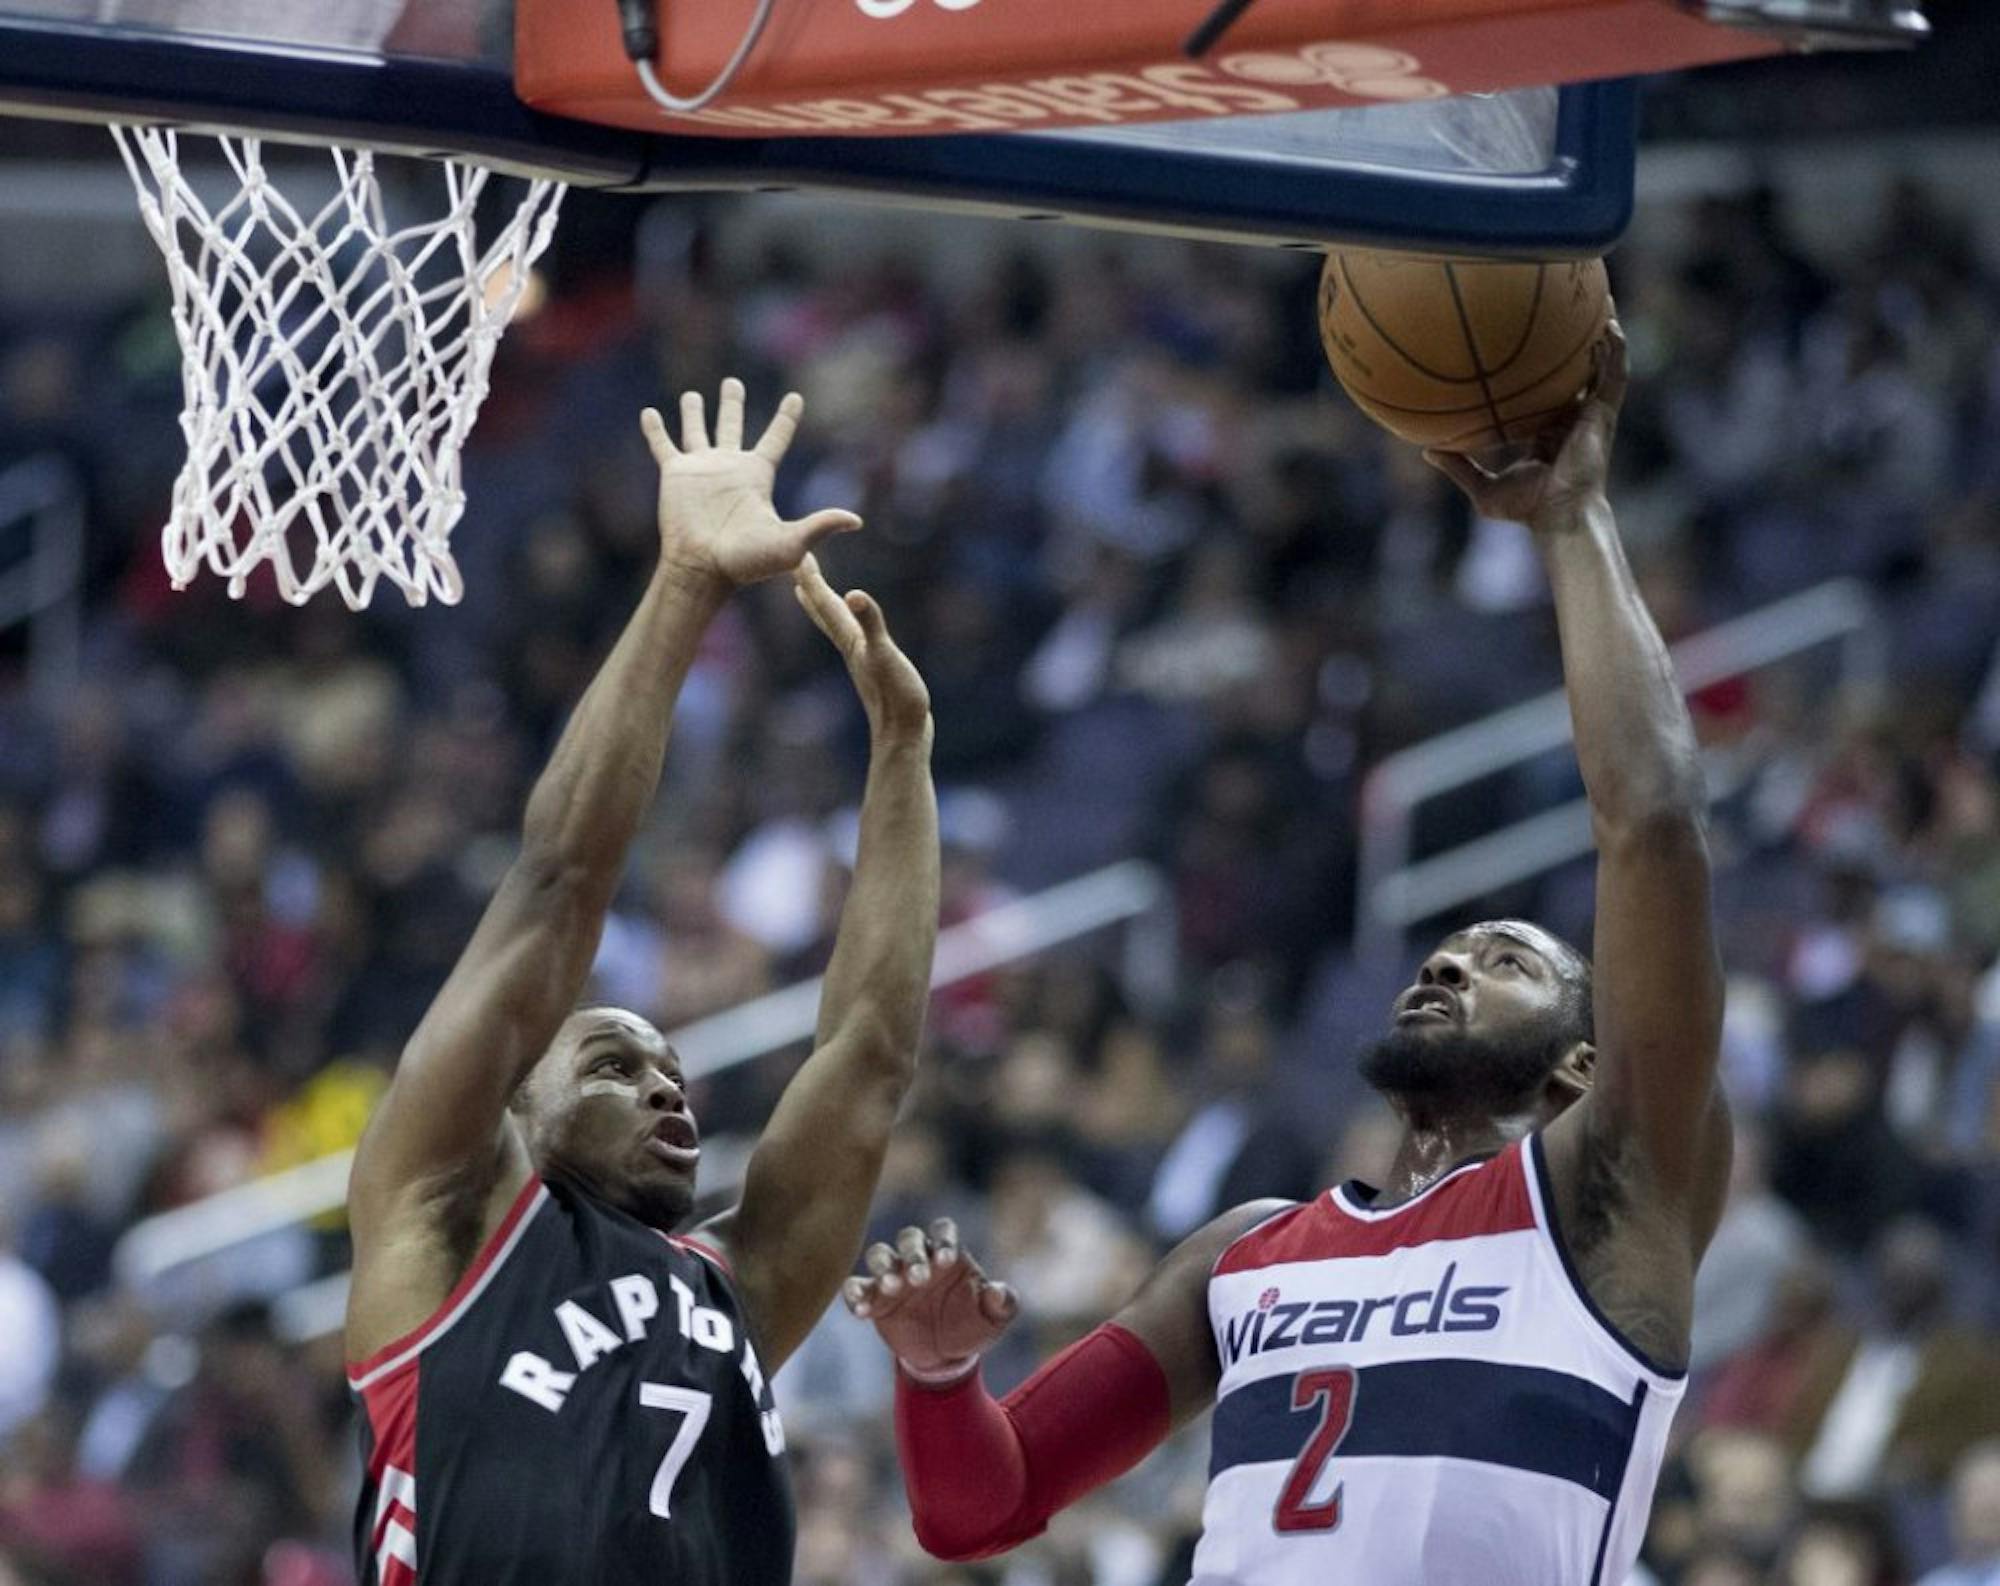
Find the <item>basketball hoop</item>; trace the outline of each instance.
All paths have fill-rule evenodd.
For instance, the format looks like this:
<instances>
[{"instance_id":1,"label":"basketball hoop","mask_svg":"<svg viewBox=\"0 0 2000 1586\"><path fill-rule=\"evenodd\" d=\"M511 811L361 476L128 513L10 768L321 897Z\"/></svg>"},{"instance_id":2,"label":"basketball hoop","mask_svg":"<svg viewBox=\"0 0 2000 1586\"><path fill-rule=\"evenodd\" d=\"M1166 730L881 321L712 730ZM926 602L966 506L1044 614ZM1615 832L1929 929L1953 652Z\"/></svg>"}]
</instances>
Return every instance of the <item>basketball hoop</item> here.
<instances>
[{"instance_id":1,"label":"basketball hoop","mask_svg":"<svg viewBox=\"0 0 2000 1586\"><path fill-rule=\"evenodd\" d=\"M479 249L475 212L491 171L443 160L447 211L436 218L391 226L370 152L330 149L337 192L310 214L290 202L271 180L258 138L216 138L236 184L234 194L211 208L181 168L178 136L171 128L113 127L149 230L168 264L175 327L184 356L183 432L189 447L163 535L164 560L175 587L184 588L204 564L239 598L257 564L269 561L284 599L300 604L331 582L352 609L367 605L379 578L396 585L412 605L457 602L463 590L449 538L464 509L460 452L486 395L493 353L553 232L563 187L535 180L489 246Z\"/></svg>"}]
</instances>

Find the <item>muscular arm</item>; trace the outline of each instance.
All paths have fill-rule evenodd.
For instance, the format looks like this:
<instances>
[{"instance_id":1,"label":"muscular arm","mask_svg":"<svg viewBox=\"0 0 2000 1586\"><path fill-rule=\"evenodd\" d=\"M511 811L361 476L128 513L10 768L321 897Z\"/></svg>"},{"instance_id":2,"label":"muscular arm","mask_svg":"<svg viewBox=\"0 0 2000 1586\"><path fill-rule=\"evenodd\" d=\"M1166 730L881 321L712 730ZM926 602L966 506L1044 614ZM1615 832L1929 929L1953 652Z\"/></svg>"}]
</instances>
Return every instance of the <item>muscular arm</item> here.
<instances>
[{"instance_id":1,"label":"muscular arm","mask_svg":"<svg viewBox=\"0 0 2000 1586\"><path fill-rule=\"evenodd\" d=\"M1111 1320L1047 1362L1025 1383L996 1402L982 1383L976 1361L1013 1315L1013 1299L958 1250L949 1223L902 1231L895 1250L877 1245L868 1252L872 1279L849 1282L849 1308L871 1317L899 1360L896 1412L898 1447L918 1538L935 1556L962 1560L1005 1552L1043 1531L1052 1515L1132 1469L1168 1436L1213 1404L1220 1370L1208 1317L1206 1285L1217 1258L1243 1233L1289 1203L1270 1200L1234 1208L1195 1233L1166 1256L1131 1301Z\"/></svg>"},{"instance_id":2,"label":"muscular arm","mask_svg":"<svg viewBox=\"0 0 2000 1586\"><path fill-rule=\"evenodd\" d=\"M923 682L892 642L878 607L864 594L834 595L809 558L798 579L802 603L843 652L868 711L872 744L855 868L823 987L812 1054L785 1090L748 1164L741 1203L709 1226L727 1250L772 1372L791 1354L828 1306L855 1261L891 1131L916 1069L939 914L939 858L936 803L930 772L932 728Z\"/></svg>"},{"instance_id":3,"label":"muscular arm","mask_svg":"<svg viewBox=\"0 0 2000 1586\"><path fill-rule=\"evenodd\" d=\"M655 794L675 700L708 622L731 587L795 568L818 538L856 524L850 513L819 513L799 523L780 522L769 502L774 469L794 430L801 404L789 396L754 450L741 449L743 387L726 381L711 447L699 395L682 397L683 445L672 443L658 414L648 409L643 425L661 470L659 563L632 618L579 703L527 804L520 852L438 997L407 1044L390 1087L358 1147L348 1198L357 1261L348 1317L349 1354L356 1359L425 1318L457 1278L468 1226L475 1235L530 1171L525 1146L505 1118L515 1087L553 1041L584 984L629 846Z\"/></svg>"},{"instance_id":4,"label":"muscular arm","mask_svg":"<svg viewBox=\"0 0 2000 1586\"><path fill-rule=\"evenodd\" d=\"M1598 851L1593 1012L1598 1055L1590 1097L1552 1124L1546 1138L1559 1192L1609 1172L1643 1197L1642 1211L1664 1212L1693 1234L1697 1254L1712 1230L1728 1168L1728 1121L1715 1084L1724 986L1713 925L1703 782L1693 727L1663 642L1635 586L1604 488L1625 379L1623 342L1614 325L1601 353L1599 380L1552 461L1526 461L1494 476L1462 458L1428 454L1489 515L1525 522L1534 534L1552 584L1579 763L1589 796Z\"/></svg>"},{"instance_id":5,"label":"muscular arm","mask_svg":"<svg viewBox=\"0 0 2000 1586\"><path fill-rule=\"evenodd\" d=\"M1578 1123L1635 1143L1653 1188L1683 1207L1716 1189L1716 1136L1727 1133L1715 1082L1723 1003L1723 982L1713 924L1704 791L1693 728L1664 646L1632 580L1608 503L1599 498L1570 527L1544 537L1544 554L1555 595L1579 760L1590 799L1598 849L1594 1013L1599 1054L1595 1083Z\"/></svg>"},{"instance_id":6,"label":"muscular arm","mask_svg":"<svg viewBox=\"0 0 2000 1586\"><path fill-rule=\"evenodd\" d=\"M636 611L581 700L527 803L519 852L452 973L405 1048L394 1078L360 1145L349 1190L357 1258L365 1264L371 1243L404 1199L429 1200L526 1174L526 1152L503 1122L514 1087L548 1047L584 986L629 846L655 794L674 703L705 628L727 590L718 579L663 564L655 573Z\"/></svg>"}]
</instances>

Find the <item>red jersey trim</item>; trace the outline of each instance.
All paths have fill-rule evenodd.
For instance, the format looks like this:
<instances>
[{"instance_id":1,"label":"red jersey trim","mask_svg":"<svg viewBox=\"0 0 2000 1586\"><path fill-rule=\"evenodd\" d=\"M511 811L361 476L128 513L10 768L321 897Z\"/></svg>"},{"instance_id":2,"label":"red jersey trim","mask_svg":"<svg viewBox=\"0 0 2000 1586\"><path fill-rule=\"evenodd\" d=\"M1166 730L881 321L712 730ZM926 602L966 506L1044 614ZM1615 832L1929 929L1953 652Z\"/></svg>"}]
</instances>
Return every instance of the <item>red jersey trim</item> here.
<instances>
[{"instance_id":1,"label":"red jersey trim","mask_svg":"<svg viewBox=\"0 0 2000 1586\"><path fill-rule=\"evenodd\" d=\"M380 1378L359 1394L373 1435L365 1477L375 1498L365 1557L373 1563L372 1586L411 1586L417 1579L418 1504L416 1425L420 1368Z\"/></svg>"},{"instance_id":2,"label":"red jersey trim","mask_svg":"<svg viewBox=\"0 0 2000 1586\"><path fill-rule=\"evenodd\" d=\"M675 1247L694 1252L704 1257L725 1275L733 1280L734 1276L733 1269L728 1259L717 1246L696 1236L668 1234L665 1238Z\"/></svg>"},{"instance_id":3,"label":"red jersey trim","mask_svg":"<svg viewBox=\"0 0 2000 1586\"><path fill-rule=\"evenodd\" d=\"M548 1191L538 1175L531 1174L496 1230L436 1312L420 1326L365 1359L348 1365L348 1384L357 1391L363 1390L407 1363L451 1327L476 1300L521 1239L535 1212L548 1200Z\"/></svg>"},{"instance_id":4,"label":"red jersey trim","mask_svg":"<svg viewBox=\"0 0 2000 1586\"><path fill-rule=\"evenodd\" d=\"M1494 1159L1457 1170L1409 1202L1362 1216L1334 1192L1251 1230L1228 1248L1213 1270L1216 1276L1286 1263L1384 1255L1420 1245L1535 1230L1537 1223L1520 1146L1516 1144Z\"/></svg>"}]
</instances>

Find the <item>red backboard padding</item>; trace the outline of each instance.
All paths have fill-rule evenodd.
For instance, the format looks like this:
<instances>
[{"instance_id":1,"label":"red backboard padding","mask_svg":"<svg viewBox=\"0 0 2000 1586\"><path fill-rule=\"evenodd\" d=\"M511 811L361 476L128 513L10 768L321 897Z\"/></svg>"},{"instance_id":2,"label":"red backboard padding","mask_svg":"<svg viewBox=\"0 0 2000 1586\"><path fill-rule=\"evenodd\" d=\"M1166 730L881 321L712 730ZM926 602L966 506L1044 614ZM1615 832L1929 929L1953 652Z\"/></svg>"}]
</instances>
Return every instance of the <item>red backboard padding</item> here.
<instances>
[{"instance_id":1,"label":"red backboard padding","mask_svg":"<svg viewBox=\"0 0 2000 1586\"><path fill-rule=\"evenodd\" d=\"M1201 62L1185 58L1180 44L1210 10L1211 0L778 0L768 30L737 81L711 108L688 116L667 116L646 95L623 49L614 0L518 0L515 80L522 100L542 111L616 126L739 135L891 135L1054 128L1334 108L1646 73L1776 52L1773 39L1696 20L1670 0L1258 0ZM756 0L654 0L662 43L655 65L671 90L691 94L720 71L752 19Z\"/></svg>"}]
</instances>

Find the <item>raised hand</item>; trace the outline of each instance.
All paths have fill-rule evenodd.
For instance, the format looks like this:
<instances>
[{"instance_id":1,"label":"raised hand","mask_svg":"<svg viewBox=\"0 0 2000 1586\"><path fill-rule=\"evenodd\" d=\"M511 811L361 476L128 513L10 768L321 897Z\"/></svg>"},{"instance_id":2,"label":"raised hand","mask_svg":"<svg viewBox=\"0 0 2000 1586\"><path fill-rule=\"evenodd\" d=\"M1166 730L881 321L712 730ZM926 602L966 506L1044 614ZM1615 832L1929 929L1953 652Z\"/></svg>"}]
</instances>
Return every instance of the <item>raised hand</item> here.
<instances>
[{"instance_id":1,"label":"raised hand","mask_svg":"<svg viewBox=\"0 0 2000 1586\"><path fill-rule=\"evenodd\" d=\"M793 439L804 403L797 393L786 395L761 438L749 450L742 446L744 387L733 377L722 383L713 442L708 435L702 394L690 390L681 397L681 438L675 444L658 409L645 408L640 424L661 474L658 508L663 560L736 587L794 571L811 548L830 535L860 528L860 519L850 511L826 510L792 522L778 518L771 498L776 469Z\"/></svg>"},{"instance_id":2,"label":"raised hand","mask_svg":"<svg viewBox=\"0 0 2000 1586\"><path fill-rule=\"evenodd\" d=\"M1627 383L1626 340L1615 318L1593 352L1594 376L1567 423L1551 430L1533 454L1494 472L1465 455L1426 449L1423 459L1457 484L1484 517L1522 522L1538 533L1557 532L1576 525L1587 507L1604 498L1617 422Z\"/></svg>"},{"instance_id":3,"label":"raised hand","mask_svg":"<svg viewBox=\"0 0 2000 1586\"><path fill-rule=\"evenodd\" d=\"M851 1314L873 1322L880 1336L908 1373L919 1381L939 1386L969 1376L981 1356L1001 1335L1018 1311L1018 1298L1008 1286L987 1280L976 1261L959 1248L957 1230L949 1218L935 1220L927 1230L908 1225L899 1232L893 1245L879 1242L868 1247L863 1258L870 1276L848 1278L842 1296Z\"/></svg>"},{"instance_id":4,"label":"raised hand","mask_svg":"<svg viewBox=\"0 0 2000 1586\"><path fill-rule=\"evenodd\" d=\"M868 717L872 735L878 740L899 734L914 735L927 731L930 720L928 691L919 672L890 637L882 611L870 595L856 589L842 596L829 586L812 554L805 555L795 574L795 593L801 605L841 653Z\"/></svg>"}]
</instances>

